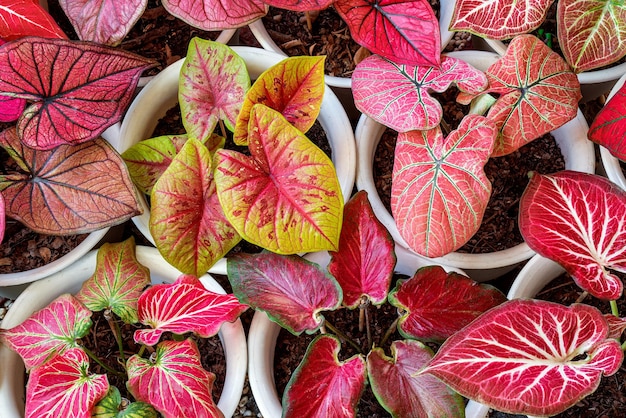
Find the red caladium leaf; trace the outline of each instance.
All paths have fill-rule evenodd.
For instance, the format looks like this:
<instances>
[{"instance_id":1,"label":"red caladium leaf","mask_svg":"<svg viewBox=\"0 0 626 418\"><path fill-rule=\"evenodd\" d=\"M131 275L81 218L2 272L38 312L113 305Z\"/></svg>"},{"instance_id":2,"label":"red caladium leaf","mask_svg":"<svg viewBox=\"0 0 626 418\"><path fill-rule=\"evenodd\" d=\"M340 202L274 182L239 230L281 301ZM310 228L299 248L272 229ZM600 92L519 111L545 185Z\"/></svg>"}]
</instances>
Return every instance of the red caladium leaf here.
<instances>
[{"instance_id":1,"label":"red caladium leaf","mask_svg":"<svg viewBox=\"0 0 626 418\"><path fill-rule=\"evenodd\" d=\"M444 56L439 67L435 68L423 66L419 67L396 64L379 56L373 55L358 63L352 76L352 85L355 104L359 110L380 123L398 132L432 129L438 125L443 115L442 105L430 95L431 91L442 93L454 84L463 92L473 95L478 94L487 88L488 84L485 74L459 59Z\"/></svg>"},{"instance_id":2,"label":"red caladium leaf","mask_svg":"<svg viewBox=\"0 0 626 418\"><path fill-rule=\"evenodd\" d=\"M312 11L317 10L321 10L325 9L332 4L334 0L266 0L265 3L271 6L277 7L283 9L301 12Z\"/></svg>"},{"instance_id":3,"label":"red caladium leaf","mask_svg":"<svg viewBox=\"0 0 626 418\"><path fill-rule=\"evenodd\" d=\"M589 129L588 138L592 141L607 148L615 157L621 160L626 160L626 112L623 111L626 109L626 84L623 84L605 105L596 116Z\"/></svg>"},{"instance_id":4,"label":"red caladium leaf","mask_svg":"<svg viewBox=\"0 0 626 418\"><path fill-rule=\"evenodd\" d=\"M77 340L85 336L91 327L91 312L75 298L71 295L66 294L57 298L45 308L36 312L21 324L8 330L2 330L0 334L0 340L10 348L21 356L24 361L27 371L42 364L54 353L61 354L72 348L78 347Z\"/></svg>"},{"instance_id":5,"label":"red caladium leaf","mask_svg":"<svg viewBox=\"0 0 626 418\"><path fill-rule=\"evenodd\" d=\"M27 104L26 100L17 98L12 98L8 96L4 96L0 95L0 122L11 122L15 121L20 117L24 110Z\"/></svg>"},{"instance_id":6,"label":"red caladium leaf","mask_svg":"<svg viewBox=\"0 0 626 418\"><path fill-rule=\"evenodd\" d=\"M31 371L26 392L26 418L55 418L59 417L82 418L90 418L92 408L107 394L109 383L106 375L99 375L89 374L89 357L79 348L73 348L61 354L57 353L52 359Z\"/></svg>"},{"instance_id":7,"label":"red caladium leaf","mask_svg":"<svg viewBox=\"0 0 626 418\"><path fill-rule=\"evenodd\" d=\"M91 418L158 418L158 412L150 405L143 402L128 402L128 400L123 400L119 391L115 386L110 386L107 395L91 410Z\"/></svg>"},{"instance_id":8,"label":"red caladium leaf","mask_svg":"<svg viewBox=\"0 0 626 418\"><path fill-rule=\"evenodd\" d=\"M563 171L552 175L534 174L520 200L519 228L526 242L536 252L561 264L580 287L600 299L615 300L621 296L623 287L621 279L606 270L610 268L621 271L626 271L626 258L623 251L626 246L626 193L604 177L572 171Z\"/></svg>"},{"instance_id":9,"label":"red caladium leaf","mask_svg":"<svg viewBox=\"0 0 626 418\"><path fill-rule=\"evenodd\" d=\"M621 318L616 316L612 314L605 314L604 317L607 322L609 327L609 331L608 338L613 338L619 341L622 335L626 329L626 318Z\"/></svg>"},{"instance_id":10,"label":"red caladium leaf","mask_svg":"<svg viewBox=\"0 0 626 418\"><path fill-rule=\"evenodd\" d=\"M5 211L5 202L2 193L0 193L0 243L2 243L4 236L6 226Z\"/></svg>"},{"instance_id":11,"label":"red caladium leaf","mask_svg":"<svg viewBox=\"0 0 626 418\"><path fill-rule=\"evenodd\" d=\"M215 375L203 369L200 360L200 353L194 341L188 339L182 342L170 341L164 341L158 344L150 359L144 359L135 354L127 362L127 372L129 377L127 387L136 400L151 404L162 414L166 417L224 417L213 401L211 394Z\"/></svg>"},{"instance_id":12,"label":"red caladium leaf","mask_svg":"<svg viewBox=\"0 0 626 418\"><path fill-rule=\"evenodd\" d=\"M391 202L392 212L400 233L414 251L429 257L442 256L461 247L479 229L491 192L491 184L485 174L483 168L492 152L497 130L492 121L479 115L466 115L459 127L444 139L439 127L428 131L412 131L398 135L393 173Z\"/></svg>"},{"instance_id":13,"label":"red caladium leaf","mask_svg":"<svg viewBox=\"0 0 626 418\"><path fill-rule=\"evenodd\" d=\"M138 313L140 322L153 328L138 330L133 334L136 342L152 346L157 343L162 333L168 331L178 334L193 332L201 337L210 337L217 334L223 322L233 322L249 307L239 303L235 296L215 293L206 289L195 276L181 275L174 284L161 284L153 286L144 292L139 299Z\"/></svg>"},{"instance_id":14,"label":"red caladium leaf","mask_svg":"<svg viewBox=\"0 0 626 418\"><path fill-rule=\"evenodd\" d=\"M442 382L431 375L415 375L433 356L432 352L428 347L417 341L405 340L407 341L394 341L391 345L392 358L387 357L381 348L375 348L367 355L367 365L368 375L372 390L383 407L395 417L463 417L465 408L463 398Z\"/></svg>"},{"instance_id":15,"label":"red caladium leaf","mask_svg":"<svg viewBox=\"0 0 626 418\"><path fill-rule=\"evenodd\" d=\"M351 417L356 416L356 407L365 386L366 374L365 359L360 354L341 362L338 358L340 343L338 339L331 335L320 335L311 342L302 361L293 373L283 395L283 418L300 417Z\"/></svg>"},{"instance_id":16,"label":"red caladium leaf","mask_svg":"<svg viewBox=\"0 0 626 418\"><path fill-rule=\"evenodd\" d=\"M262 17L267 13L268 7L262 0L247 0L235 3L231 0L163 0L162 4L169 13L191 25L206 31L223 30L236 28L244 26Z\"/></svg>"},{"instance_id":17,"label":"red caladium leaf","mask_svg":"<svg viewBox=\"0 0 626 418\"><path fill-rule=\"evenodd\" d=\"M74 146L62 145L50 151L37 151L24 146L19 140L14 127L0 133L0 143L26 172L7 176L0 174L0 183L6 203L6 214L20 221L36 232L47 234L77 234L90 232L121 223L141 213L136 192L122 159L106 140L101 138Z\"/></svg>"},{"instance_id":18,"label":"red caladium leaf","mask_svg":"<svg viewBox=\"0 0 626 418\"><path fill-rule=\"evenodd\" d=\"M320 327L323 321L323 317L320 312L324 310L334 310L340 306L342 293L340 286L333 277L320 270L318 266L298 256L282 256L268 252L257 254L238 254L228 258L227 264L228 278L233 288L233 292L241 302L266 312L269 318L294 334L298 335L305 331L312 333Z\"/></svg>"},{"instance_id":19,"label":"red caladium leaf","mask_svg":"<svg viewBox=\"0 0 626 418\"><path fill-rule=\"evenodd\" d=\"M540 416L557 415L597 389L602 375L608 376L618 371L623 359L623 353L618 342L608 338L609 326L600 311L588 305L576 304L567 307L551 302L519 299L510 301L490 310L445 342L427 367L420 372L433 374L462 395L488 405L500 411Z\"/></svg>"},{"instance_id":20,"label":"red caladium leaf","mask_svg":"<svg viewBox=\"0 0 626 418\"><path fill-rule=\"evenodd\" d=\"M288 254L326 250L336 250L341 229L343 208L343 198L334 165L328 156L293 126L278 112L261 104L256 104L251 111L249 144L250 156L231 150L218 150L215 156L216 166L214 174L219 200L227 218L245 240L277 253Z\"/></svg>"},{"instance_id":21,"label":"red caladium leaf","mask_svg":"<svg viewBox=\"0 0 626 418\"><path fill-rule=\"evenodd\" d=\"M0 4L0 38L6 41L10 41L27 36L39 36L47 38L68 38L65 34L46 10L42 7L38 1L28 0L3 0Z\"/></svg>"},{"instance_id":22,"label":"red caladium leaf","mask_svg":"<svg viewBox=\"0 0 626 418\"><path fill-rule=\"evenodd\" d=\"M52 149L61 144L76 144L97 138L107 128L120 120L130 101L142 71L154 65L152 61L122 50L97 44L64 40L28 37L2 45L0 49L0 94L35 102L27 108L18 122L17 129L21 140L28 146L39 149Z\"/></svg>"},{"instance_id":23,"label":"red caladium leaf","mask_svg":"<svg viewBox=\"0 0 626 418\"><path fill-rule=\"evenodd\" d=\"M437 67L440 63L440 34L439 23L428 0L335 0L333 5L341 17L346 21L353 39L373 53L400 64L419 65Z\"/></svg>"}]
</instances>

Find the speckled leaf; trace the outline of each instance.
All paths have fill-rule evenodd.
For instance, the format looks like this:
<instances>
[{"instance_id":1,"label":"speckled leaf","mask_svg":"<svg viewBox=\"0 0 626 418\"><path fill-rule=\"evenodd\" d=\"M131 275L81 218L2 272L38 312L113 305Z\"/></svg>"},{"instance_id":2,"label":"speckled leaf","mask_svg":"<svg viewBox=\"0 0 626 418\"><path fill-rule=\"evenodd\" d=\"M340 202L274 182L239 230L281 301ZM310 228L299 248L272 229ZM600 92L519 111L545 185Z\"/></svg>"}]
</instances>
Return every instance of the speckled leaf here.
<instances>
[{"instance_id":1,"label":"speckled leaf","mask_svg":"<svg viewBox=\"0 0 626 418\"><path fill-rule=\"evenodd\" d=\"M27 36L38 36L50 38L68 38L65 34L46 10L41 5L39 1L27 0L3 0L0 6L0 38L6 41L10 41Z\"/></svg>"},{"instance_id":2,"label":"speckled leaf","mask_svg":"<svg viewBox=\"0 0 626 418\"><path fill-rule=\"evenodd\" d=\"M127 400L123 402L119 391L115 386L110 386L109 391L105 397L95 406L91 412L91 418L158 418L158 412L150 405L143 402L128 402Z\"/></svg>"},{"instance_id":3,"label":"speckled leaf","mask_svg":"<svg viewBox=\"0 0 626 418\"><path fill-rule=\"evenodd\" d=\"M624 84L604 106L596 116L589 129L588 136L590 140L603 146L609 150L615 157L621 160L626 160L626 111L626 84Z\"/></svg>"},{"instance_id":4,"label":"speckled leaf","mask_svg":"<svg viewBox=\"0 0 626 418\"><path fill-rule=\"evenodd\" d=\"M321 10L325 9L332 4L334 0L265 0L264 2L269 5L283 9L302 12L312 11L317 10Z\"/></svg>"},{"instance_id":5,"label":"speckled leaf","mask_svg":"<svg viewBox=\"0 0 626 418\"><path fill-rule=\"evenodd\" d=\"M17 120L23 112L25 108L27 103L25 99L14 98L7 96L0 96L0 122L13 122Z\"/></svg>"},{"instance_id":6,"label":"speckled leaf","mask_svg":"<svg viewBox=\"0 0 626 418\"><path fill-rule=\"evenodd\" d=\"M268 7L262 0L248 0L236 3L231 0L163 0L162 4L168 12L193 26L206 31L211 31L229 29L241 27L259 19L267 13Z\"/></svg>"}]
</instances>

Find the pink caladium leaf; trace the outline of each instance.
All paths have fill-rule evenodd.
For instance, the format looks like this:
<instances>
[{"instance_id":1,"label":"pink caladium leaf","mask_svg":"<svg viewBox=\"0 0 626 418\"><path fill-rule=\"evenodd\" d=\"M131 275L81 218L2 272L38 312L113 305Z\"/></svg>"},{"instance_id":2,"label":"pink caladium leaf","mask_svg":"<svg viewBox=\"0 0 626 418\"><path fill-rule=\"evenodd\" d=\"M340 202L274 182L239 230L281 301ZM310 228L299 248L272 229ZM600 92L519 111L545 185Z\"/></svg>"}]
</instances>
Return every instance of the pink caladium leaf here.
<instances>
[{"instance_id":1,"label":"pink caladium leaf","mask_svg":"<svg viewBox=\"0 0 626 418\"><path fill-rule=\"evenodd\" d=\"M231 150L218 150L215 156L216 166L214 174L219 200L228 220L245 240L274 252L285 254L337 249L341 229L343 209L343 198L334 165L328 156L293 126L278 112L261 104L256 104L251 111L249 144L250 156Z\"/></svg>"},{"instance_id":2,"label":"pink caladium leaf","mask_svg":"<svg viewBox=\"0 0 626 418\"><path fill-rule=\"evenodd\" d=\"M0 174L0 182L6 205L6 214L18 220L38 233L64 235L86 233L121 223L141 213L136 192L122 159L107 141L101 138L75 146L61 145L51 151L38 151L24 146L19 140L14 127L0 133L0 143L26 172L4 175Z\"/></svg>"},{"instance_id":3,"label":"pink caladium leaf","mask_svg":"<svg viewBox=\"0 0 626 418\"><path fill-rule=\"evenodd\" d=\"M626 329L626 318L621 318L616 316L612 314L605 314L604 316L609 326L609 331L608 338L613 338L619 341L622 335Z\"/></svg>"},{"instance_id":4,"label":"pink caladium leaf","mask_svg":"<svg viewBox=\"0 0 626 418\"><path fill-rule=\"evenodd\" d=\"M349 27L352 38L373 53L398 63L411 65L437 67L440 63L440 34L439 23L428 0L335 0L333 6Z\"/></svg>"},{"instance_id":5,"label":"pink caladium leaf","mask_svg":"<svg viewBox=\"0 0 626 418\"><path fill-rule=\"evenodd\" d=\"M0 95L0 122L12 122L17 120L22 114L27 104L26 100L18 98L13 98L8 96L4 96Z\"/></svg>"},{"instance_id":6,"label":"pink caladium leaf","mask_svg":"<svg viewBox=\"0 0 626 418\"><path fill-rule=\"evenodd\" d=\"M198 348L193 340L188 339L181 342L171 341L164 341L158 344L155 351L148 360L137 355L132 356L127 362L127 372L129 377L127 387L136 400L151 404L162 414L166 417L223 417L212 398L212 391L215 375L203 369Z\"/></svg>"},{"instance_id":7,"label":"pink caladium leaf","mask_svg":"<svg viewBox=\"0 0 626 418\"><path fill-rule=\"evenodd\" d=\"M42 7L38 1L28 0L3 0L0 6L0 38L7 42L27 36L39 36L49 38L67 38L66 35L46 10Z\"/></svg>"},{"instance_id":8,"label":"pink caladium leaf","mask_svg":"<svg viewBox=\"0 0 626 418\"><path fill-rule=\"evenodd\" d=\"M426 130L434 128L440 123L443 113L442 105L430 95L431 91L442 93L454 84L463 92L476 96L488 87L486 75L460 59L443 56L439 67L435 67L400 65L375 55L373 55L358 63L352 76L352 85L355 104L359 110L380 123L398 132L407 132L413 130Z\"/></svg>"},{"instance_id":9,"label":"pink caladium leaf","mask_svg":"<svg viewBox=\"0 0 626 418\"><path fill-rule=\"evenodd\" d=\"M283 9L301 12L313 11L317 10L321 10L325 9L332 4L334 0L264 0L265 3L271 6L276 7Z\"/></svg>"},{"instance_id":10,"label":"pink caladium leaf","mask_svg":"<svg viewBox=\"0 0 626 418\"><path fill-rule=\"evenodd\" d=\"M311 342L303 359L292 375L283 395L283 418L302 417L349 417L356 416L356 407L365 386L366 376L365 360L362 355L356 355L344 361L339 361L340 341L332 335L320 335Z\"/></svg>"},{"instance_id":11,"label":"pink caladium leaf","mask_svg":"<svg viewBox=\"0 0 626 418\"><path fill-rule=\"evenodd\" d=\"M4 75L0 80L0 94L23 99L33 102L26 110L18 122L17 128L20 139L28 146L39 149L51 149L63 144L75 144L95 139L110 126L119 121L130 102L140 76L144 70L153 66L153 62L134 54L115 48L86 42L28 37L0 46L0 73Z\"/></svg>"},{"instance_id":12,"label":"pink caladium leaf","mask_svg":"<svg viewBox=\"0 0 626 418\"><path fill-rule=\"evenodd\" d=\"M439 127L428 131L412 131L398 135L393 173L391 203L392 212L400 233L414 251L429 257L442 256L461 247L479 229L491 192L491 184L482 169L492 153L497 130L492 121L479 115L466 115L459 127L444 139Z\"/></svg>"},{"instance_id":13,"label":"pink caladium leaf","mask_svg":"<svg viewBox=\"0 0 626 418\"><path fill-rule=\"evenodd\" d=\"M342 292L340 286L332 276L320 270L319 266L297 256L282 256L268 252L257 254L238 254L228 258L227 264L228 278L233 288L233 292L241 302L267 313L269 318L294 334L299 335L305 330L309 333L316 331L324 322L320 311L337 309L341 303Z\"/></svg>"},{"instance_id":14,"label":"pink caladium leaf","mask_svg":"<svg viewBox=\"0 0 626 418\"><path fill-rule=\"evenodd\" d=\"M106 375L89 374L89 359L82 349L74 348L66 351L62 354L58 353L47 362L31 371L26 392L26 418L54 418L59 417L90 418L92 408L108 393L109 383Z\"/></svg>"},{"instance_id":15,"label":"pink caladium leaf","mask_svg":"<svg viewBox=\"0 0 626 418\"><path fill-rule=\"evenodd\" d=\"M516 299L507 302L485 313L461 331L451 337L444 343L428 366L420 372L433 374L462 395L488 405L500 411L540 416L553 416L572 406L597 388L603 375L608 376L618 371L623 359L623 353L618 342L608 337L609 327L602 314L595 308L587 305L575 304L569 307L546 301Z\"/></svg>"},{"instance_id":16,"label":"pink caladium leaf","mask_svg":"<svg viewBox=\"0 0 626 418\"><path fill-rule=\"evenodd\" d=\"M0 340L10 348L21 356L28 371L42 364L55 353L61 354L72 348L79 347L77 340L85 336L91 327L91 312L75 298L71 295L65 294L60 296L43 309L37 311L21 324L8 330L1 330Z\"/></svg>"},{"instance_id":17,"label":"pink caladium leaf","mask_svg":"<svg viewBox=\"0 0 626 418\"><path fill-rule=\"evenodd\" d=\"M624 83L604 106L596 116L589 129L588 138L592 141L607 148L613 156L621 160L626 160L626 112L623 111L626 107L626 84Z\"/></svg>"},{"instance_id":18,"label":"pink caladium leaf","mask_svg":"<svg viewBox=\"0 0 626 418\"><path fill-rule=\"evenodd\" d=\"M376 217L369 202L365 191L358 191L344 207L344 219L337 252L332 252L328 270L337 280L343 291L343 304L350 308L356 308L365 297L375 305L379 305L385 302L396 262L393 239L388 231Z\"/></svg>"},{"instance_id":19,"label":"pink caladium leaf","mask_svg":"<svg viewBox=\"0 0 626 418\"><path fill-rule=\"evenodd\" d=\"M563 171L550 175L534 174L520 200L519 228L525 241L536 252L561 264L581 288L598 298L608 300L616 300L621 296L623 288L621 279L606 269L610 268L620 271L626 271L626 257L623 252L626 247L626 193L604 177L572 171Z\"/></svg>"},{"instance_id":20,"label":"pink caladium leaf","mask_svg":"<svg viewBox=\"0 0 626 418\"><path fill-rule=\"evenodd\" d=\"M162 333L168 331L178 334L192 332L204 338L216 335L224 322L233 322L249 307L238 302L235 296L215 293L206 289L195 276L181 275L174 284L161 284L153 286L144 292L139 299L138 312L140 322L153 328L135 331L134 337L136 342L152 346L157 343Z\"/></svg>"},{"instance_id":21,"label":"pink caladium leaf","mask_svg":"<svg viewBox=\"0 0 626 418\"><path fill-rule=\"evenodd\" d=\"M432 351L425 345L417 341L407 340L403 341L394 341L391 345L392 358L387 357L382 348L375 348L367 355L367 371L372 390L383 407L395 417L463 417L465 407L463 398L438 379L431 375L415 375L419 370L426 365L433 355Z\"/></svg>"},{"instance_id":22,"label":"pink caladium leaf","mask_svg":"<svg viewBox=\"0 0 626 418\"><path fill-rule=\"evenodd\" d=\"M144 402L130 402L122 397L118 389L114 386L110 386L107 395L91 410L91 418L158 418L159 416L156 410L150 405Z\"/></svg>"},{"instance_id":23,"label":"pink caladium leaf","mask_svg":"<svg viewBox=\"0 0 626 418\"><path fill-rule=\"evenodd\" d=\"M5 206L5 202L2 193L0 193L0 243L2 243L4 237L6 225L5 213L6 215Z\"/></svg>"},{"instance_id":24,"label":"pink caladium leaf","mask_svg":"<svg viewBox=\"0 0 626 418\"><path fill-rule=\"evenodd\" d=\"M162 4L169 13L178 18L193 26L206 31L210 31L232 29L244 26L264 16L267 12L269 6L265 4L262 0L245 0L235 4L229 0L163 0Z\"/></svg>"}]
</instances>

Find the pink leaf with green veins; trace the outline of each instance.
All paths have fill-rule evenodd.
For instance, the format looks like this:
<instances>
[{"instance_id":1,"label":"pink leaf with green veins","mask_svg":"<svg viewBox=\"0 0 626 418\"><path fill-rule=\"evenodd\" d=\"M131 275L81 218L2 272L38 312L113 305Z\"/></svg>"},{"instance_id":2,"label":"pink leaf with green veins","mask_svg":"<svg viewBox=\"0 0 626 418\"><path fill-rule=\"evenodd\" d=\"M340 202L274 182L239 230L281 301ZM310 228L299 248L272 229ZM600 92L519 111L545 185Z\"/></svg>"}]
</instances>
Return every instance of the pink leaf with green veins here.
<instances>
[{"instance_id":1,"label":"pink leaf with green veins","mask_svg":"<svg viewBox=\"0 0 626 418\"><path fill-rule=\"evenodd\" d=\"M356 107L368 116L398 132L432 129L438 125L443 115L442 105L430 95L431 91L442 93L454 83L461 91L474 95L481 93L488 85L485 74L459 59L443 56L440 67L435 67L399 65L373 54L358 64L352 76L352 87Z\"/></svg>"},{"instance_id":2,"label":"pink leaf with green veins","mask_svg":"<svg viewBox=\"0 0 626 418\"><path fill-rule=\"evenodd\" d=\"M50 38L67 38L66 35L46 10L40 5L39 1L27 0L4 0L0 6L0 39L10 41L27 36L38 36Z\"/></svg>"},{"instance_id":3,"label":"pink leaf with green veins","mask_svg":"<svg viewBox=\"0 0 626 418\"><path fill-rule=\"evenodd\" d=\"M180 342L172 341L162 341L148 360L135 355L127 361L127 371L129 378L127 386L131 394L139 401L151 404L162 414L167 418L180 417L216 417L223 418L223 414L219 411L211 396L215 375L203 369L200 360L200 354L196 345L191 339Z\"/></svg>"},{"instance_id":4,"label":"pink leaf with green veins","mask_svg":"<svg viewBox=\"0 0 626 418\"><path fill-rule=\"evenodd\" d=\"M251 112L249 146L251 157L232 150L219 150L215 156L216 166L214 174L219 200L227 218L245 240L274 252L285 254L337 249L342 222L343 198L334 165L329 157L293 126L278 112L260 104L254 106Z\"/></svg>"},{"instance_id":5,"label":"pink leaf with green veins","mask_svg":"<svg viewBox=\"0 0 626 418\"><path fill-rule=\"evenodd\" d=\"M365 360L362 355L356 355L345 361L339 361L340 342L336 337L329 335L320 335L311 342L302 361L293 373L283 395L283 418L302 417L351 417L356 416L356 407L365 386L366 376Z\"/></svg>"},{"instance_id":6,"label":"pink leaf with green veins","mask_svg":"<svg viewBox=\"0 0 626 418\"><path fill-rule=\"evenodd\" d=\"M332 4L334 0L266 0L265 3L271 6L277 7L283 9L301 12L304 12L317 10L321 10L325 9Z\"/></svg>"},{"instance_id":7,"label":"pink leaf with green veins","mask_svg":"<svg viewBox=\"0 0 626 418\"><path fill-rule=\"evenodd\" d=\"M24 361L27 371L44 363L54 353L63 353L72 348L79 347L77 340L83 337L88 333L92 323L91 318L91 312L75 298L70 294L60 296L43 309L36 312L21 324L8 330L1 330L0 340L10 348L21 356Z\"/></svg>"},{"instance_id":8,"label":"pink leaf with green veins","mask_svg":"<svg viewBox=\"0 0 626 418\"><path fill-rule=\"evenodd\" d=\"M372 390L383 407L395 417L463 417L465 408L462 397L432 375L415 375L433 356L432 352L428 347L417 341L407 340L403 341L394 341L391 345L392 358L386 356L383 349L376 347L367 355L367 364L368 376Z\"/></svg>"},{"instance_id":9,"label":"pink leaf with green veins","mask_svg":"<svg viewBox=\"0 0 626 418\"><path fill-rule=\"evenodd\" d=\"M0 122L14 122L20 117L23 112L25 108L27 103L24 99L12 98L8 96L4 96L0 95Z\"/></svg>"},{"instance_id":10,"label":"pink leaf with green veins","mask_svg":"<svg viewBox=\"0 0 626 418\"><path fill-rule=\"evenodd\" d=\"M626 272L626 256L623 251L626 246L626 192L603 177L571 171L563 171L552 175L534 174L520 200L519 228L526 242L536 252L557 262L563 266L581 288L598 298L608 300L616 300L621 296L623 288L621 279L607 270L609 268Z\"/></svg>"},{"instance_id":11,"label":"pink leaf with green veins","mask_svg":"<svg viewBox=\"0 0 626 418\"><path fill-rule=\"evenodd\" d=\"M89 358L80 348L74 348L66 351L62 354L58 353L47 362L31 371L26 392L26 418L56 418L60 417L77 418L90 418L92 409L106 394L109 388L109 383L106 375L88 374Z\"/></svg>"},{"instance_id":12,"label":"pink leaf with green veins","mask_svg":"<svg viewBox=\"0 0 626 418\"><path fill-rule=\"evenodd\" d=\"M238 254L228 258L227 268L229 280L233 288L233 292L241 302L266 312L269 318L297 336L304 331L311 333L320 327L323 321L320 311L337 309L341 303L342 290L333 277L320 270L318 266L297 256L282 256L268 252L257 254Z\"/></svg>"},{"instance_id":13,"label":"pink leaf with green veins","mask_svg":"<svg viewBox=\"0 0 626 418\"><path fill-rule=\"evenodd\" d=\"M609 327L599 310L588 305L576 304L567 307L552 302L516 299L505 303L489 311L446 341L429 364L420 374L431 373L465 397L476 400L500 411L540 416L551 416L560 413L594 391L598 387L602 375L609 376L619 369L623 359L623 353L618 342L608 338Z\"/></svg>"},{"instance_id":14,"label":"pink leaf with green veins","mask_svg":"<svg viewBox=\"0 0 626 418\"><path fill-rule=\"evenodd\" d=\"M343 304L350 308L356 308L364 296L375 305L379 305L385 302L396 262L393 239L387 230L376 217L369 202L365 191L358 191L344 207L344 219L337 252L332 252L328 270L336 279L344 292L343 299Z\"/></svg>"},{"instance_id":15,"label":"pink leaf with green veins","mask_svg":"<svg viewBox=\"0 0 626 418\"><path fill-rule=\"evenodd\" d=\"M588 136L590 140L603 146L609 150L613 156L621 160L626 160L626 112L623 111L626 109L626 84L624 83L604 106L596 116L589 129Z\"/></svg>"},{"instance_id":16,"label":"pink leaf with green veins","mask_svg":"<svg viewBox=\"0 0 626 418\"><path fill-rule=\"evenodd\" d=\"M412 131L398 135L393 173L391 203L392 212L400 233L414 251L429 257L442 256L461 247L479 229L491 192L491 184L485 174L483 168L491 153L497 131L492 121L482 116L468 114L461 122L460 126L444 139L439 127L428 131Z\"/></svg>"},{"instance_id":17,"label":"pink leaf with green veins","mask_svg":"<svg viewBox=\"0 0 626 418\"><path fill-rule=\"evenodd\" d=\"M268 7L262 0L247 0L235 3L231 0L163 0L162 4L169 13L178 18L193 26L206 31L210 31L230 29L241 27L261 18L267 13Z\"/></svg>"}]
</instances>

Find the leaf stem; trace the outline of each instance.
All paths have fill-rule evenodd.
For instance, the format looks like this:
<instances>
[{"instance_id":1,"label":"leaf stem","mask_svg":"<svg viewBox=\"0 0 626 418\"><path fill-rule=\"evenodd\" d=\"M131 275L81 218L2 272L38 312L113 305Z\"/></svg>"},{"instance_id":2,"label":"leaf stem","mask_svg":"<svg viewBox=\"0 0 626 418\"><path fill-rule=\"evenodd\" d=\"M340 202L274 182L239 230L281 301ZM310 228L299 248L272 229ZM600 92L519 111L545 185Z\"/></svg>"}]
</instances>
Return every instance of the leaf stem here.
<instances>
[{"instance_id":1,"label":"leaf stem","mask_svg":"<svg viewBox=\"0 0 626 418\"><path fill-rule=\"evenodd\" d=\"M619 317L619 311L618 307L617 302L616 300L611 300L610 303L611 311L614 316Z\"/></svg>"},{"instance_id":2,"label":"leaf stem","mask_svg":"<svg viewBox=\"0 0 626 418\"><path fill-rule=\"evenodd\" d=\"M369 350L373 347L372 335L371 332L371 327L369 313L369 303L367 303L362 309L365 313L365 320L366 332Z\"/></svg>"},{"instance_id":3,"label":"leaf stem","mask_svg":"<svg viewBox=\"0 0 626 418\"><path fill-rule=\"evenodd\" d=\"M335 327L329 322L325 319L325 326L336 335L340 338L345 341L358 351L359 353L363 354L363 352L362 348L357 345L353 340L340 330Z\"/></svg>"},{"instance_id":4,"label":"leaf stem","mask_svg":"<svg viewBox=\"0 0 626 418\"><path fill-rule=\"evenodd\" d=\"M125 366L126 362L123 346L123 342L121 336L121 331L119 325L115 319L111 316L111 311L107 309L104 315L115 338L117 343L121 361Z\"/></svg>"},{"instance_id":5,"label":"leaf stem","mask_svg":"<svg viewBox=\"0 0 626 418\"><path fill-rule=\"evenodd\" d=\"M90 350L83 345L81 347L87 355L104 369L108 372L125 378L126 374L122 372L116 370L107 365L103 362Z\"/></svg>"},{"instance_id":6,"label":"leaf stem","mask_svg":"<svg viewBox=\"0 0 626 418\"><path fill-rule=\"evenodd\" d=\"M399 321L399 318L396 318L389 327L385 333L380 343L380 347L384 346L386 342L396 330L398 321Z\"/></svg>"}]
</instances>

